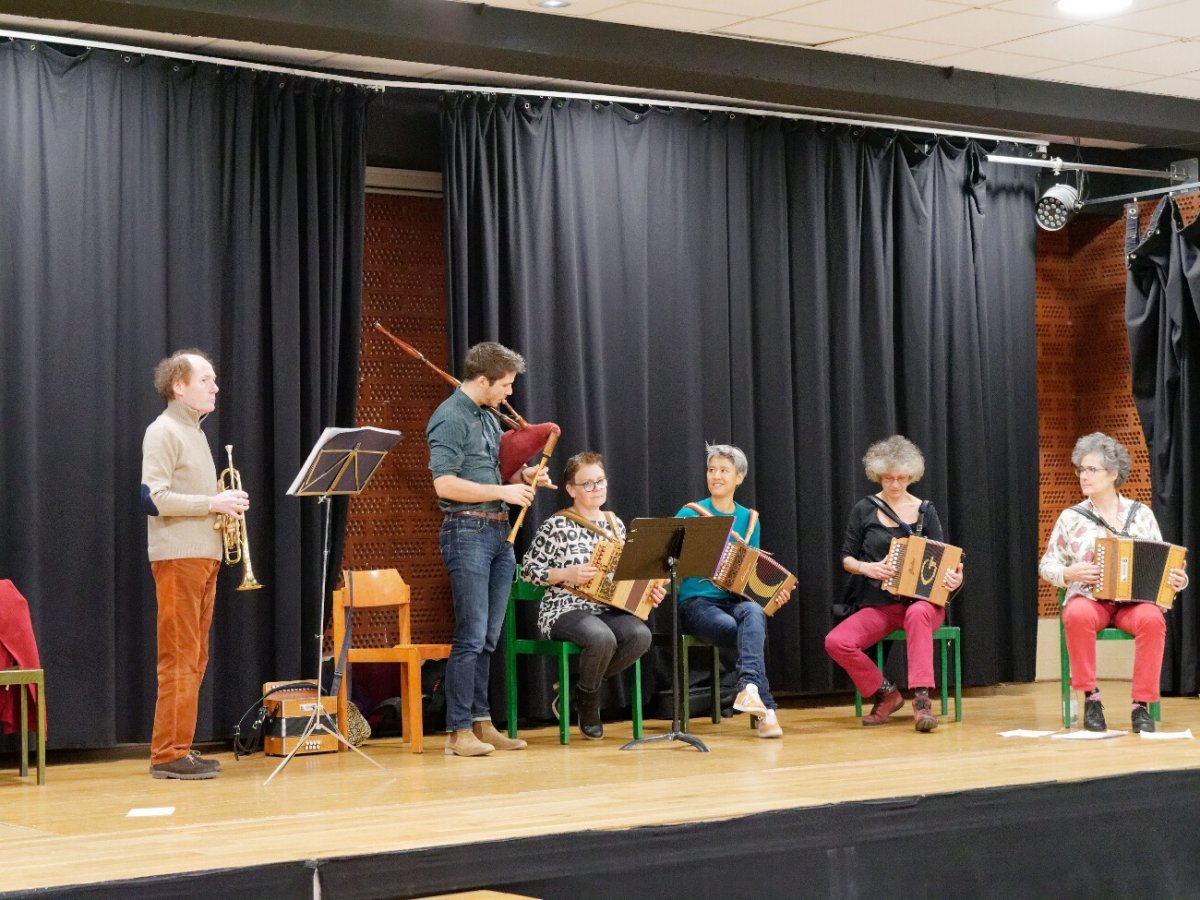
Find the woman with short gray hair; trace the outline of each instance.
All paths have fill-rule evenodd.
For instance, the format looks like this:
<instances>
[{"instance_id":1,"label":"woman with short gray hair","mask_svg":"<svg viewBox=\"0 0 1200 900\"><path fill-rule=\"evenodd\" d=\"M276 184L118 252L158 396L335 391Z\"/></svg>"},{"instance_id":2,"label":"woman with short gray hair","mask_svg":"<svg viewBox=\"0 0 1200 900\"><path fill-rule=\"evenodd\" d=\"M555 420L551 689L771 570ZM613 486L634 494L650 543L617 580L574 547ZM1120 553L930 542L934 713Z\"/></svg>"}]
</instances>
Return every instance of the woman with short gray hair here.
<instances>
[{"instance_id":1,"label":"woman with short gray hair","mask_svg":"<svg viewBox=\"0 0 1200 900\"><path fill-rule=\"evenodd\" d=\"M1085 693L1084 729L1100 733L1107 730L1096 674L1096 635L1102 628L1114 626L1135 636L1131 717L1133 732L1153 732L1156 728L1147 706L1159 700L1159 686L1166 631L1165 613L1154 603L1098 600L1091 595L1101 576L1095 561L1096 539L1118 535L1141 540L1162 541L1161 531L1150 508L1119 493L1117 488L1127 480L1131 465L1129 451L1111 436L1098 432L1079 437L1071 455L1084 500L1060 513L1039 566L1039 575L1055 587L1066 589L1061 615L1071 672L1071 687ZM1171 570L1167 581L1175 591L1187 587L1187 574L1181 569Z\"/></svg>"},{"instance_id":2,"label":"woman with short gray hair","mask_svg":"<svg viewBox=\"0 0 1200 900\"><path fill-rule=\"evenodd\" d=\"M760 717L757 735L761 738L778 738L783 734L765 671L766 614L759 604L718 587L711 579L685 578L679 586L678 597L681 624L684 631L716 646L736 648L738 652L735 709ZM748 462L743 450L728 444L706 445L706 482L711 495L702 501L686 504L677 516L729 516L733 518L732 529L751 547L759 547L760 531L757 512L736 502L733 495L748 473ZM773 600L780 606L787 602L791 593L780 591Z\"/></svg>"}]
</instances>

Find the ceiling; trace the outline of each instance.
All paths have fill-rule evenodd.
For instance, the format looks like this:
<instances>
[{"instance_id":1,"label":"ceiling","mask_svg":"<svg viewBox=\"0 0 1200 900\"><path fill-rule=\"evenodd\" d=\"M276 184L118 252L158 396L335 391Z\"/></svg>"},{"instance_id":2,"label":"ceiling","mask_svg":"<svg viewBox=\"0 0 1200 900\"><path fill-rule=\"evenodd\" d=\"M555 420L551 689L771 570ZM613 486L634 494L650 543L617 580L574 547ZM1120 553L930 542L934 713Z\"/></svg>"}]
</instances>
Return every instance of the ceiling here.
<instances>
[{"instance_id":1,"label":"ceiling","mask_svg":"<svg viewBox=\"0 0 1200 900\"><path fill-rule=\"evenodd\" d=\"M728 0L657 0L648 3L619 0L574 0L566 9L538 9L531 0L487 0L487 5L647 27L753 39L852 54L1033 79L1200 99L1200 0L1136 0L1123 15L1085 21L1058 11L1055 0Z\"/></svg>"},{"instance_id":2,"label":"ceiling","mask_svg":"<svg viewBox=\"0 0 1200 900\"><path fill-rule=\"evenodd\" d=\"M329 21L327 0L294 0L288 5L252 0L5 0L0 6L0 29L325 70L423 81L684 99L1024 135L1056 141L1078 138L1097 147L1192 146L1200 142L1200 0L1134 0L1130 12L1100 22L1069 19L1049 0L580 0L561 10L538 9L532 0L354 0Z\"/></svg>"}]
</instances>

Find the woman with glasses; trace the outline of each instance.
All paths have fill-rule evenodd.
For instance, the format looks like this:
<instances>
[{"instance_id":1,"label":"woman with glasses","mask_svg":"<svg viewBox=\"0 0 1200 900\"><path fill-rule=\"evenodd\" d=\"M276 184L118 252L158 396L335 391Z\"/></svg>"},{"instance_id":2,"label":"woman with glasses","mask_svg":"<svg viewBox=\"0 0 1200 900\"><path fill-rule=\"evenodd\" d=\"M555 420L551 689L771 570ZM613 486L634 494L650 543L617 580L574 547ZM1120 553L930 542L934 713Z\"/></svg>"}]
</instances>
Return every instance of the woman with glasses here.
<instances>
[{"instance_id":1,"label":"woman with glasses","mask_svg":"<svg viewBox=\"0 0 1200 900\"><path fill-rule=\"evenodd\" d=\"M574 504L547 519L539 528L522 562L522 578L547 589L540 603L538 626L542 634L552 639L572 641L580 647L579 672L574 701L582 734L593 741L604 737L599 705L599 690L603 679L626 669L645 653L651 643L651 633L646 624L628 612L583 598L567 589L572 585L586 585L599 571L591 563L594 548L603 537L624 541L625 525L614 515L601 509L607 499L607 480L602 454L586 451L569 458L564 471L564 485ZM662 601L666 591L659 586L652 595L655 607Z\"/></svg>"},{"instance_id":2,"label":"woman with glasses","mask_svg":"<svg viewBox=\"0 0 1200 900\"><path fill-rule=\"evenodd\" d=\"M851 510L842 549L842 567L851 575L845 602L850 614L827 634L824 647L831 658L846 670L861 695L874 700L872 709L863 719L863 726L881 726L905 702L898 687L886 680L866 651L895 629L905 629L909 687L913 692L914 728L919 732L931 732L938 727L929 694L935 683L933 663L933 634L945 620L945 608L920 600L900 598L883 590L882 581L897 573L886 561L892 538L901 538L913 534L941 542L946 540L934 505L915 496L908 489L924 475L924 456L913 442L898 434L870 445L863 459L867 479L880 484L882 490L859 501ZM944 575L944 586L956 592L963 582L962 564Z\"/></svg>"},{"instance_id":3,"label":"woman with glasses","mask_svg":"<svg viewBox=\"0 0 1200 900\"><path fill-rule=\"evenodd\" d=\"M732 594L717 586L711 579L685 578L678 589L682 630L718 647L736 647L738 653L736 695L733 708L759 716L758 736L762 738L781 737L783 732L777 718L776 703L770 692L765 667L766 614L758 603ZM733 516L732 528L750 547L760 547L760 533L757 512L736 502L733 495L748 473L748 462L743 450L731 445L706 445L707 462L706 479L710 496L702 501L686 504L676 516ZM786 603L790 596L781 592L775 598L779 605Z\"/></svg>"},{"instance_id":4,"label":"woman with glasses","mask_svg":"<svg viewBox=\"0 0 1200 900\"><path fill-rule=\"evenodd\" d=\"M1039 575L1053 586L1066 589L1062 618L1070 664L1072 688L1085 693L1084 728L1089 731L1105 732L1107 728L1096 678L1096 635L1100 629L1113 626L1134 635L1131 720L1133 732L1152 732L1156 729L1147 706L1159 700L1159 683L1166 631L1164 612L1153 602L1121 603L1094 599L1091 594L1101 574L1094 560L1095 539L1117 535L1161 542L1161 531L1150 508L1119 493L1118 488L1127 480L1132 462L1126 448L1110 436L1097 432L1079 438L1071 455L1084 501L1060 513L1039 566ZM1176 591L1186 588L1189 579L1182 569L1171 570L1167 583Z\"/></svg>"}]
</instances>

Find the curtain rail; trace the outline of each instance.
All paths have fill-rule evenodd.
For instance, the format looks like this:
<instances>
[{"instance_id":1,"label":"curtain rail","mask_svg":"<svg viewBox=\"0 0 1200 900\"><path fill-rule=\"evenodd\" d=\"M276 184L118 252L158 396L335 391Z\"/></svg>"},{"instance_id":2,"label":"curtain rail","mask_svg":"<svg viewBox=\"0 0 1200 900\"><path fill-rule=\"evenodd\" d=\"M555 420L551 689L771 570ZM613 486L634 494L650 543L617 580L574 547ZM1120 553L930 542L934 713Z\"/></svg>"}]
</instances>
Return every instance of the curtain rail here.
<instances>
[{"instance_id":1,"label":"curtain rail","mask_svg":"<svg viewBox=\"0 0 1200 900\"><path fill-rule=\"evenodd\" d=\"M162 49L12 30L0 28L0 37L108 50L177 59L347 83L381 91L389 89L446 92L469 92L584 100L594 102L616 103L667 108L677 108L753 116L766 116L795 120L847 125L917 134L1013 143L1045 150L1048 140L1021 136L956 130L932 125L901 124L880 120L867 120L749 107L741 107L625 96L474 85L364 78L327 72Z\"/></svg>"}]
</instances>

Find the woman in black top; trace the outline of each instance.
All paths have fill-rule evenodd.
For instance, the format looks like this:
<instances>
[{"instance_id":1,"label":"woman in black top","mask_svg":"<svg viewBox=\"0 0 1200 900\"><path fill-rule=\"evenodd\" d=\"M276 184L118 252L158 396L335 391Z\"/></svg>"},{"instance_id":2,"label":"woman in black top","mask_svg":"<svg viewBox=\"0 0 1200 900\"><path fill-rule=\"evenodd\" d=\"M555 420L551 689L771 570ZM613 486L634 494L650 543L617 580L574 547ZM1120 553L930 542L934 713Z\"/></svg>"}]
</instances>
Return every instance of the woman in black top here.
<instances>
[{"instance_id":1,"label":"woman in black top","mask_svg":"<svg viewBox=\"0 0 1200 900\"><path fill-rule=\"evenodd\" d=\"M873 496L891 511L887 513L869 497L860 500L851 511L842 550L842 566L852 577L846 594L851 608L856 610L827 635L824 646L831 657L847 671L861 695L874 699L873 709L862 721L865 726L882 725L904 702L898 687L887 682L865 650L899 627L906 631L909 687L914 690L914 722L917 732L932 732L937 726L928 692L934 685L932 633L944 622L945 609L925 601L900 598L883 590L881 582L897 573L885 562L891 539L916 533L937 541L944 541L941 525L932 503L912 495L907 489L924 475L924 460L919 448L905 437L897 435L871 445L863 460L868 479L881 484L881 491ZM962 586L962 566L945 574L944 584L951 592Z\"/></svg>"}]
</instances>

